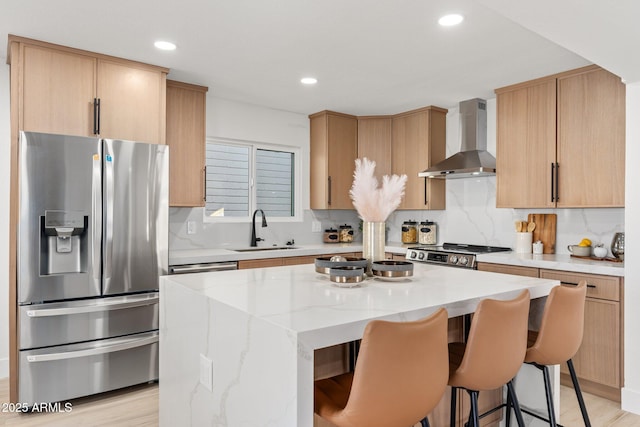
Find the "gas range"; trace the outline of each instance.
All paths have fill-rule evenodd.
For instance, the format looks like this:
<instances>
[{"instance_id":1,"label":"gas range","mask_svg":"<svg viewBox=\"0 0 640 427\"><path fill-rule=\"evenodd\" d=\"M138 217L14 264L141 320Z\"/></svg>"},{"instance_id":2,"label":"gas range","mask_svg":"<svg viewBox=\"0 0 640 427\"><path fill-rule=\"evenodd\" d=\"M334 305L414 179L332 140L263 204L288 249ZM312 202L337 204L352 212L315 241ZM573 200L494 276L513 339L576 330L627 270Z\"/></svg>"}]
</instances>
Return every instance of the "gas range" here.
<instances>
[{"instance_id":1,"label":"gas range","mask_svg":"<svg viewBox=\"0 0 640 427\"><path fill-rule=\"evenodd\" d=\"M511 251L511 249L506 247L502 247L478 245L449 243L445 243L441 246L423 246L411 247L407 249L406 260L443 265L472 269L476 269L476 254Z\"/></svg>"}]
</instances>

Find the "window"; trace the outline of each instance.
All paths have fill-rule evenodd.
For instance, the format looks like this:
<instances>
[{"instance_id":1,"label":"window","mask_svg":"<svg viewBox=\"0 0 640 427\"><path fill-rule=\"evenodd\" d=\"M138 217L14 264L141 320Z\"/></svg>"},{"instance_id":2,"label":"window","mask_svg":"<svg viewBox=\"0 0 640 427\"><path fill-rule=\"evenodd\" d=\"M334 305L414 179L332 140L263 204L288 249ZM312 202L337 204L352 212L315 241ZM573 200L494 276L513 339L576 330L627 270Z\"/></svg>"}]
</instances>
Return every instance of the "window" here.
<instances>
[{"instance_id":1,"label":"window","mask_svg":"<svg viewBox=\"0 0 640 427\"><path fill-rule=\"evenodd\" d=\"M272 146L244 141L216 140L207 140L206 149L206 200L205 217L215 221L221 218L249 218L255 209L262 209L269 218L296 218L296 177L297 147Z\"/></svg>"}]
</instances>

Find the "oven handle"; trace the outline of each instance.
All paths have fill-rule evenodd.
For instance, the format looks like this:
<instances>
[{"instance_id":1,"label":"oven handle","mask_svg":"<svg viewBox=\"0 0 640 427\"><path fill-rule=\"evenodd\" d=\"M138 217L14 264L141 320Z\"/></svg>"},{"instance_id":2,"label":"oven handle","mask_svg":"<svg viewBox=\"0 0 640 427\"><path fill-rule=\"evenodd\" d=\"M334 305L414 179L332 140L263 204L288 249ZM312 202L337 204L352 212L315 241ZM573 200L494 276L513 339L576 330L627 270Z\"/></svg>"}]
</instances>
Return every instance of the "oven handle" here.
<instances>
[{"instance_id":1,"label":"oven handle","mask_svg":"<svg viewBox=\"0 0 640 427\"><path fill-rule=\"evenodd\" d=\"M158 342L159 338L157 334L150 337L136 339L121 343L95 348L66 352L53 353L37 355L31 355L27 356L27 361L31 363L65 360L75 358L92 356L115 352L149 345Z\"/></svg>"},{"instance_id":2,"label":"oven handle","mask_svg":"<svg viewBox=\"0 0 640 427\"><path fill-rule=\"evenodd\" d=\"M125 309L150 305L158 304L159 300L159 293L153 293L152 296L146 294L141 298L128 297L127 300L118 299L114 301L104 302L100 304L90 304L74 307L66 307L46 309L27 310L26 313L28 317L41 317L62 316L78 314L98 312Z\"/></svg>"}]
</instances>

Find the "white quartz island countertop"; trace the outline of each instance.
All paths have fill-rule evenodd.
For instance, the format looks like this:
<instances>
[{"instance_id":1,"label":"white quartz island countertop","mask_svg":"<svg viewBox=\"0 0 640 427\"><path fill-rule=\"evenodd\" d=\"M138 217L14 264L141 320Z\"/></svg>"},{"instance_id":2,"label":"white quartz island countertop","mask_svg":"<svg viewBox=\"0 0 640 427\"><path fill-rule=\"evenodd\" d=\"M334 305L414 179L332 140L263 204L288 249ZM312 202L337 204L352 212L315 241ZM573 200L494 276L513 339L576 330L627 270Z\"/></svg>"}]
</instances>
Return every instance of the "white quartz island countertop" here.
<instances>
[{"instance_id":1,"label":"white quartz island countertop","mask_svg":"<svg viewBox=\"0 0 640 427\"><path fill-rule=\"evenodd\" d=\"M305 265L168 276L161 277L160 331L160 426L184 425L309 427L313 425L313 350L361 338L366 323L374 319L401 321L414 320L428 315L443 306L451 317L472 313L482 298L511 299L527 288L533 298L546 296L559 281L531 278L422 264L416 264L413 277L396 281L371 278L352 288L336 287L328 276L316 273L313 265ZM208 362L204 358L211 360L212 373L207 372ZM211 390L205 384L211 378Z\"/></svg>"}]
</instances>

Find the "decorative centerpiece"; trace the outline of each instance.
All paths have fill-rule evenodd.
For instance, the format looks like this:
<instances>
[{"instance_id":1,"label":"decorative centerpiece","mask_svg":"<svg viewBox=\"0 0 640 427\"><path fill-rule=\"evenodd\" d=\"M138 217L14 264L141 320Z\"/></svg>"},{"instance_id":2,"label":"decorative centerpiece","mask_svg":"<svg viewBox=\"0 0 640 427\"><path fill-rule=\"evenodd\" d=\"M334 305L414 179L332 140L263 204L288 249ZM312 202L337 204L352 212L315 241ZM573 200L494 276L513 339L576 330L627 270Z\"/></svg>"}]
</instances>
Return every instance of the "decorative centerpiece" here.
<instances>
[{"instance_id":1,"label":"decorative centerpiece","mask_svg":"<svg viewBox=\"0 0 640 427\"><path fill-rule=\"evenodd\" d=\"M385 259L385 222L391 213L400 205L404 192L407 176L389 175L383 176L381 188L374 174L376 163L365 158L355 160L354 179L350 194L354 206L363 222L363 257L368 260L367 274L371 276L371 262Z\"/></svg>"}]
</instances>

